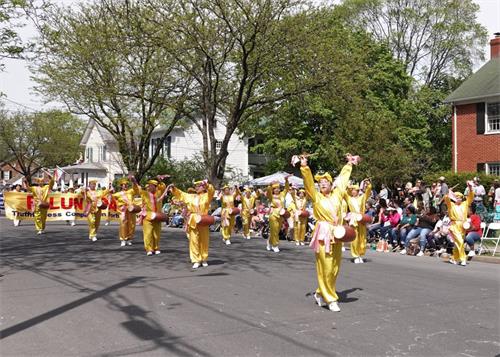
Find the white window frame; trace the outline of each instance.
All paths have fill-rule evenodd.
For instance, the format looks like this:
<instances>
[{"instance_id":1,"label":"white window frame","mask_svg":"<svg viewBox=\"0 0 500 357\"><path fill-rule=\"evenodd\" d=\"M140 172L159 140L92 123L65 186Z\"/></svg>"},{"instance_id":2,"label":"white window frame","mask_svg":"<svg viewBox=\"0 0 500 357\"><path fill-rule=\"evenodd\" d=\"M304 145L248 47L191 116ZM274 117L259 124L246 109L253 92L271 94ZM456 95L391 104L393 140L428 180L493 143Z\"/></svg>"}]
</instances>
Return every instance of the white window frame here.
<instances>
[{"instance_id":1,"label":"white window frame","mask_svg":"<svg viewBox=\"0 0 500 357\"><path fill-rule=\"evenodd\" d=\"M496 130L490 130L489 127L488 109L488 105L491 104L499 104L500 106L500 101L495 101L493 102L486 102L485 105L485 129L484 133L487 134L500 134L500 128ZM499 121L500 119L500 113L499 115Z\"/></svg>"},{"instance_id":2,"label":"white window frame","mask_svg":"<svg viewBox=\"0 0 500 357\"><path fill-rule=\"evenodd\" d=\"M500 176L500 162L496 162L492 163L486 163L485 166L486 172L487 174L496 175ZM491 166L498 167L498 173L495 173L491 172Z\"/></svg>"}]
</instances>

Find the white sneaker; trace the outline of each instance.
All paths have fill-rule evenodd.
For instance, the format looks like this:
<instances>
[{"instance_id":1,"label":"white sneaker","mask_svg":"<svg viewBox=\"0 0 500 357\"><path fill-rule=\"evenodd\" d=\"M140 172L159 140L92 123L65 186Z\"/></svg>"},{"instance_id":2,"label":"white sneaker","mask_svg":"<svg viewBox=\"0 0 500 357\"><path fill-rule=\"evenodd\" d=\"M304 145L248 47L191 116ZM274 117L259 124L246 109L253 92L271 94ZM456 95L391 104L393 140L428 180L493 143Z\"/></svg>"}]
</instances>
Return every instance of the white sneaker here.
<instances>
[{"instance_id":1,"label":"white sneaker","mask_svg":"<svg viewBox=\"0 0 500 357\"><path fill-rule=\"evenodd\" d=\"M328 306L329 310L332 311L336 312L340 312L340 309L336 301L331 302Z\"/></svg>"},{"instance_id":2,"label":"white sneaker","mask_svg":"<svg viewBox=\"0 0 500 357\"><path fill-rule=\"evenodd\" d=\"M41 235L43 232L41 230L37 232L37 235Z\"/></svg>"},{"instance_id":3,"label":"white sneaker","mask_svg":"<svg viewBox=\"0 0 500 357\"><path fill-rule=\"evenodd\" d=\"M153 252L152 251L148 251L146 254L148 255L146 256L152 256L153 254Z\"/></svg>"},{"instance_id":4,"label":"white sneaker","mask_svg":"<svg viewBox=\"0 0 500 357\"><path fill-rule=\"evenodd\" d=\"M300 245L300 242L296 242L295 245L298 246Z\"/></svg>"},{"instance_id":5,"label":"white sneaker","mask_svg":"<svg viewBox=\"0 0 500 357\"><path fill-rule=\"evenodd\" d=\"M154 253L156 254L154 255L157 255L161 253L161 251L160 250L156 250Z\"/></svg>"},{"instance_id":6,"label":"white sneaker","mask_svg":"<svg viewBox=\"0 0 500 357\"><path fill-rule=\"evenodd\" d=\"M354 263L356 264L360 264L361 262L359 257L357 257L354 259Z\"/></svg>"},{"instance_id":7,"label":"white sneaker","mask_svg":"<svg viewBox=\"0 0 500 357\"><path fill-rule=\"evenodd\" d=\"M472 251L469 251L468 256L469 257L474 257L476 254L474 250L470 250Z\"/></svg>"},{"instance_id":8,"label":"white sneaker","mask_svg":"<svg viewBox=\"0 0 500 357\"><path fill-rule=\"evenodd\" d=\"M277 253L280 252L279 247L277 246L273 247L272 248L273 252Z\"/></svg>"},{"instance_id":9,"label":"white sneaker","mask_svg":"<svg viewBox=\"0 0 500 357\"><path fill-rule=\"evenodd\" d=\"M130 240L125 242L127 243L126 244L129 246L133 245L132 244L132 241Z\"/></svg>"},{"instance_id":10,"label":"white sneaker","mask_svg":"<svg viewBox=\"0 0 500 357\"><path fill-rule=\"evenodd\" d=\"M454 259L450 258L449 261L450 264L457 265L457 263Z\"/></svg>"},{"instance_id":11,"label":"white sneaker","mask_svg":"<svg viewBox=\"0 0 500 357\"><path fill-rule=\"evenodd\" d=\"M126 246L126 241L123 241L122 239L120 246L122 247Z\"/></svg>"},{"instance_id":12,"label":"white sneaker","mask_svg":"<svg viewBox=\"0 0 500 357\"><path fill-rule=\"evenodd\" d=\"M403 249L400 253L400 254L405 255L406 255L406 249Z\"/></svg>"},{"instance_id":13,"label":"white sneaker","mask_svg":"<svg viewBox=\"0 0 500 357\"><path fill-rule=\"evenodd\" d=\"M208 262L207 261L203 261L202 264L203 267L208 267Z\"/></svg>"},{"instance_id":14,"label":"white sneaker","mask_svg":"<svg viewBox=\"0 0 500 357\"><path fill-rule=\"evenodd\" d=\"M467 265L466 261L461 261L460 264L462 266L466 266Z\"/></svg>"},{"instance_id":15,"label":"white sneaker","mask_svg":"<svg viewBox=\"0 0 500 357\"><path fill-rule=\"evenodd\" d=\"M93 242L97 241L97 237L92 237L91 241L92 239L92 243Z\"/></svg>"},{"instance_id":16,"label":"white sneaker","mask_svg":"<svg viewBox=\"0 0 500 357\"><path fill-rule=\"evenodd\" d=\"M342 247L342 252L345 252L346 250L346 249L343 245Z\"/></svg>"},{"instance_id":17,"label":"white sneaker","mask_svg":"<svg viewBox=\"0 0 500 357\"><path fill-rule=\"evenodd\" d=\"M200 267L200 263L197 262L193 264L192 269L198 269Z\"/></svg>"},{"instance_id":18,"label":"white sneaker","mask_svg":"<svg viewBox=\"0 0 500 357\"><path fill-rule=\"evenodd\" d=\"M228 239L229 240L225 240L225 244L227 245L231 245L231 241Z\"/></svg>"},{"instance_id":19,"label":"white sneaker","mask_svg":"<svg viewBox=\"0 0 500 357\"><path fill-rule=\"evenodd\" d=\"M251 236L249 234L246 239L249 240L251 239Z\"/></svg>"},{"instance_id":20,"label":"white sneaker","mask_svg":"<svg viewBox=\"0 0 500 357\"><path fill-rule=\"evenodd\" d=\"M317 304L317 305L321 307L325 305L325 303L321 295L316 292L313 295L314 298Z\"/></svg>"},{"instance_id":21,"label":"white sneaker","mask_svg":"<svg viewBox=\"0 0 500 357\"><path fill-rule=\"evenodd\" d=\"M105 226L108 226L109 224L109 222L105 222Z\"/></svg>"},{"instance_id":22,"label":"white sneaker","mask_svg":"<svg viewBox=\"0 0 500 357\"><path fill-rule=\"evenodd\" d=\"M422 251L421 251L415 256L420 256L418 257L424 256L424 252Z\"/></svg>"},{"instance_id":23,"label":"white sneaker","mask_svg":"<svg viewBox=\"0 0 500 357\"><path fill-rule=\"evenodd\" d=\"M271 251L271 245L269 244L267 244L266 249L269 251Z\"/></svg>"},{"instance_id":24,"label":"white sneaker","mask_svg":"<svg viewBox=\"0 0 500 357\"><path fill-rule=\"evenodd\" d=\"M70 224L71 226L75 226L75 222L73 220Z\"/></svg>"},{"instance_id":25,"label":"white sneaker","mask_svg":"<svg viewBox=\"0 0 500 357\"><path fill-rule=\"evenodd\" d=\"M365 264L365 260L361 257L359 257L359 263L363 264L364 262Z\"/></svg>"}]
</instances>

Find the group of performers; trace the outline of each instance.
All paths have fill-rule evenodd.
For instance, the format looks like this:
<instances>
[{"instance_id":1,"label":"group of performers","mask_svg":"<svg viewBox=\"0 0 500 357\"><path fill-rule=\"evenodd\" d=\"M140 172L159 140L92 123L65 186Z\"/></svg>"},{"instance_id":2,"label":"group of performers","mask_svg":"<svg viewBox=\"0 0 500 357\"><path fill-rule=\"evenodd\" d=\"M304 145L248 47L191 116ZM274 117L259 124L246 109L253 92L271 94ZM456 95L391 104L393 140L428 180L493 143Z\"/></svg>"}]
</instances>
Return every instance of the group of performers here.
<instances>
[{"instance_id":1,"label":"group of performers","mask_svg":"<svg viewBox=\"0 0 500 357\"><path fill-rule=\"evenodd\" d=\"M293 156L292 164L300 163L300 171L303 177L304 189L291 188L287 177L283 189L277 181L270 185L265 192L269 205L269 220L270 232L266 247L268 251L279 252L279 235L284 220L291 219L294 227L294 237L297 245L304 245L304 241L309 213L306 208L310 201L316 222L310 243L315 255L318 287L314 293L315 302L320 306L326 305L332 311L340 311L335 285L339 273L344 242L351 242L351 253L354 263L363 263L366 250L366 235L365 206L371 192L371 184L368 179L362 180L363 194L359 185L349 185L352 168L360 162L360 157L347 154L345 164L335 180L328 172L313 175L308 165L307 155ZM145 251L148 256L160 254L160 241L161 225L165 220L165 215L162 211L162 202L169 192L173 200L182 204L185 209L185 228L189 243L189 254L193 269L208 266L209 246L209 225L214 222L209 213L216 188L206 180L194 182L194 187L184 193L172 183L167 185L163 182L169 175L161 175L147 181L144 188L131 176L119 180L120 191L115 192L111 186L103 190L96 190L97 181L90 181L88 186L83 192L90 241L97 241L97 234L106 197L112 196L116 202L120 217L119 237L121 246L131 245L137 223L142 224ZM250 228L257 202L264 191L245 188L243 193L238 187L223 186L219 196L222 206L221 220L222 238L226 245L230 245L236 214L240 214L243 221L243 237L250 240ZM453 262L465 262L463 222L467 221L467 212L473 198L473 191L469 190L470 194L465 201L462 194L455 193L445 198L452 223L450 230L454 241ZM44 233L48 207L48 195L54 179L49 175L49 182L44 185L44 179L37 179L37 186L31 186L24 180L25 189L33 195L35 204L34 208L35 226L38 234ZM284 205L289 191L292 198L291 204ZM239 197L241 201L241 211L234 202ZM135 204L134 198L140 196L142 205Z\"/></svg>"}]
</instances>

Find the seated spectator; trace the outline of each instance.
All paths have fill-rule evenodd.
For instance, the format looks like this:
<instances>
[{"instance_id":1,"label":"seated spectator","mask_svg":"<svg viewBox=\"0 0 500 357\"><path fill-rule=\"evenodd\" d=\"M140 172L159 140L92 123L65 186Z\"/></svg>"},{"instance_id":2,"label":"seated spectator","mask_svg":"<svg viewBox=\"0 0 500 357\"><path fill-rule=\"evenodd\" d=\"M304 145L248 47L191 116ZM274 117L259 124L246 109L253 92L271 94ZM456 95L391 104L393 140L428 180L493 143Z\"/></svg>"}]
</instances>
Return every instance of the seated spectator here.
<instances>
[{"instance_id":1,"label":"seated spectator","mask_svg":"<svg viewBox=\"0 0 500 357\"><path fill-rule=\"evenodd\" d=\"M401 216L399 214L396 209L392 207L388 207L387 210L387 215L388 219L380 229L380 237L385 240L387 235L389 235L389 240L391 240L389 231L390 232L392 229L396 228L400 221Z\"/></svg>"},{"instance_id":2,"label":"seated spectator","mask_svg":"<svg viewBox=\"0 0 500 357\"><path fill-rule=\"evenodd\" d=\"M408 232L412 229L416 222L416 217L417 219L415 207L411 205L408 205L405 210L404 214L401 218L400 223L395 228L390 231L390 244L395 252L398 248L398 237L399 239L399 245L403 246L406 241L406 237Z\"/></svg>"},{"instance_id":3,"label":"seated spectator","mask_svg":"<svg viewBox=\"0 0 500 357\"><path fill-rule=\"evenodd\" d=\"M416 223L414 228L409 232L406 238L404 249L399 253L403 254L407 254L407 249L412 239L419 237L420 252L416 256L423 256L427 242L427 236L434 228L439 218L434 207L431 207L429 211L419 217Z\"/></svg>"},{"instance_id":4,"label":"seated spectator","mask_svg":"<svg viewBox=\"0 0 500 357\"><path fill-rule=\"evenodd\" d=\"M447 251L447 247L449 242L448 237L449 231L449 227L451 223L450 218L441 212L440 218L437 222L432 232L429 233L427 237L427 246L428 248L437 252L437 254L441 254Z\"/></svg>"},{"instance_id":5,"label":"seated spectator","mask_svg":"<svg viewBox=\"0 0 500 357\"><path fill-rule=\"evenodd\" d=\"M468 256L471 257L475 256L474 243L480 240L482 235L481 220L480 216L476 214L477 210L477 206L474 204L472 204L469 209L469 218L470 228L466 231L466 235L465 239L470 249Z\"/></svg>"},{"instance_id":6,"label":"seated spectator","mask_svg":"<svg viewBox=\"0 0 500 357\"><path fill-rule=\"evenodd\" d=\"M378 214L376 215L374 223L369 226L368 234L370 238L373 238L377 232L379 232L381 227L383 227L385 222L388 221L387 208L387 204L384 198L379 200L379 205Z\"/></svg>"}]
</instances>

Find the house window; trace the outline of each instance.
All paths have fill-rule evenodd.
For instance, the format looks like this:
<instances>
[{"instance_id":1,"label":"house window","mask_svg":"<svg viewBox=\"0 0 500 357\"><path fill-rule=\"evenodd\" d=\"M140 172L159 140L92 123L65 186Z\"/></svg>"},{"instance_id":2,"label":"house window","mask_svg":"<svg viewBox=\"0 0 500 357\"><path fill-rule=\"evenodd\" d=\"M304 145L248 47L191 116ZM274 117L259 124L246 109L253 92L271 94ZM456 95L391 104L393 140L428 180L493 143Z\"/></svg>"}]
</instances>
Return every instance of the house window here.
<instances>
[{"instance_id":1,"label":"house window","mask_svg":"<svg viewBox=\"0 0 500 357\"><path fill-rule=\"evenodd\" d=\"M106 145L104 145L100 147L100 161L106 161L107 155L107 150Z\"/></svg>"},{"instance_id":2,"label":"house window","mask_svg":"<svg viewBox=\"0 0 500 357\"><path fill-rule=\"evenodd\" d=\"M487 133L491 133L500 132L500 102L495 102L497 103L487 103L486 120L486 131Z\"/></svg>"},{"instance_id":3,"label":"house window","mask_svg":"<svg viewBox=\"0 0 500 357\"><path fill-rule=\"evenodd\" d=\"M93 162L93 149L92 147L88 147L86 150L86 161L89 162Z\"/></svg>"},{"instance_id":4,"label":"house window","mask_svg":"<svg viewBox=\"0 0 500 357\"><path fill-rule=\"evenodd\" d=\"M7 181L11 179L11 171L9 171L5 170L7 171L2 171L2 179L6 180Z\"/></svg>"},{"instance_id":5,"label":"house window","mask_svg":"<svg viewBox=\"0 0 500 357\"><path fill-rule=\"evenodd\" d=\"M220 153L220 150L222 146L222 141L218 141L218 139L215 144L217 154L219 151Z\"/></svg>"},{"instance_id":6,"label":"house window","mask_svg":"<svg viewBox=\"0 0 500 357\"><path fill-rule=\"evenodd\" d=\"M166 157L169 158L171 157L171 138L169 135L165 140L163 144L163 146L160 150L160 156ZM161 138L155 138L151 140L151 150L150 155L152 156L156 150L159 145L161 145Z\"/></svg>"},{"instance_id":7,"label":"house window","mask_svg":"<svg viewBox=\"0 0 500 357\"><path fill-rule=\"evenodd\" d=\"M486 165L486 172L491 175L495 175L500 176L500 163L490 163Z\"/></svg>"}]
</instances>

